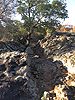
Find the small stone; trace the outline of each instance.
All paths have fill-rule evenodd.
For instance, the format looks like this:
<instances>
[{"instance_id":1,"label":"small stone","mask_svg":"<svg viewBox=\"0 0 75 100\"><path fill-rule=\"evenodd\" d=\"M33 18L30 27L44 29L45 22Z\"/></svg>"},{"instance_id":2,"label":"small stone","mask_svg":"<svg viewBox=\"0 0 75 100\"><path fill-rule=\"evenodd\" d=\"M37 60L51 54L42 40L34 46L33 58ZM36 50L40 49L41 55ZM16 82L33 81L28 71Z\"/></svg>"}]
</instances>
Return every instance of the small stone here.
<instances>
[{"instance_id":1,"label":"small stone","mask_svg":"<svg viewBox=\"0 0 75 100\"><path fill-rule=\"evenodd\" d=\"M36 55L31 58L39 58L39 55Z\"/></svg>"},{"instance_id":2,"label":"small stone","mask_svg":"<svg viewBox=\"0 0 75 100\"><path fill-rule=\"evenodd\" d=\"M2 72L8 77L12 77L12 73L10 72L9 74L6 70L5 72Z\"/></svg>"},{"instance_id":3,"label":"small stone","mask_svg":"<svg viewBox=\"0 0 75 100\"><path fill-rule=\"evenodd\" d=\"M16 74L25 75L23 74L27 73L28 69L28 66L24 66L20 68L16 73Z\"/></svg>"},{"instance_id":4,"label":"small stone","mask_svg":"<svg viewBox=\"0 0 75 100\"><path fill-rule=\"evenodd\" d=\"M16 81L22 82L23 78L22 76L18 76L15 78L15 82Z\"/></svg>"}]
</instances>

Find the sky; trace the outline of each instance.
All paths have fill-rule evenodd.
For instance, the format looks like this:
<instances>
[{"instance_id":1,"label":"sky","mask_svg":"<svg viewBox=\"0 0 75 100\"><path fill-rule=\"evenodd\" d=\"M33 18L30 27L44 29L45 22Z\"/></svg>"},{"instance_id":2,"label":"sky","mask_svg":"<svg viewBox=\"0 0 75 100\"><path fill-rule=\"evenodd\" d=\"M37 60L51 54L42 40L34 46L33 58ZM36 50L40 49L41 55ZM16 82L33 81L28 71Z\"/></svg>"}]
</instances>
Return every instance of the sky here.
<instances>
[{"instance_id":1,"label":"sky","mask_svg":"<svg viewBox=\"0 0 75 100\"><path fill-rule=\"evenodd\" d=\"M75 26L75 0L66 0L67 5L66 9L68 10L68 17L70 17L64 20L66 21L63 21L60 23L64 25L67 24ZM20 15L16 15L15 18L16 19L20 20L21 18L21 16ZM52 1L53 0L51 0L51 1Z\"/></svg>"},{"instance_id":2,"label":"sky","mask_svg":"<svg viewBox=\"0 0 75 100\"><path fill-rule=\"evenodd\" d=\"M67 8L66 8L68 11L68 17L70 18L64 19L66 20L62 23L65 24L69 24L75 26L75 0L68 0L66 1L67 5Z\"/></svg>"}]
</instances>

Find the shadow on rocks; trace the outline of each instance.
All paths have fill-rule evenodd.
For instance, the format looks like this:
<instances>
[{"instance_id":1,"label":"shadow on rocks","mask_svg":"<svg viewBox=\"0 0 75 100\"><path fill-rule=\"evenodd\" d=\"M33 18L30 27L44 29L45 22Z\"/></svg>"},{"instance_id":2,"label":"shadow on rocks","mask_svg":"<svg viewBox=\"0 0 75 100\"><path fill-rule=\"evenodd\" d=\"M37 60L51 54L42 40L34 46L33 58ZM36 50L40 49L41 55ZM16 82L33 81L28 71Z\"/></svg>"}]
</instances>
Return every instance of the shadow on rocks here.
<instances>
[{"instance_id":1,"label":"shadow on rocks","mask_svg":"<svg viewBox=\"0 0 75 100\"><path fill-rule=\"evenodd\" d=\"M4 42L0 41L0 54L7 52L20 51L21 52L25 51L26 45L24 45L18 42L14 41L8 41Z\"/></svg>"},{"instance_id":2,"label":"shadow on rocks","mask_svg":"<svg viewBox=\"0 0 75 100\"><path fill-rule=\"evenodd\" d=\"M0 100L33 100L33 99L27 87L27 79L28 81L27 77L28 78L26 73L28 73L29 63L30 63L28 58L27 54L23 52L24 53L14 52L7 52L5 53L1 55L0 55L2 62L1 64L0 65ZM2 64L3 63L4 61L4 64Z\"/></svg>"},{"instance_id":3,"label":"shadow on rocks","mask_svg":"<svg viewBox=\"0 0 75 100\"><path fill-rule=\"evenodd\" d=\"M62 90L65 90L67 94L66 97L67 95L68 100L75 100L75 87L73 86L69 86L67 87L66 87Z\"/></svg>"},{"instance_id":4,"label":"shadow on rocks","mask_svg":"<svg viewBox=\"0 0 75 100\"><path fill-rule=\"evenodd\" d=\"M66 91L65 88L65 87L69 87L66 82L66 78L68 74L68 72L66 66L63 66L63 63L61 61L57 61L53 62L54 61L50 58L51 59L45 58L39 58L37 59L32 59L31 64L31 72L34 78L35 79L36 79L37 86L39 98L38 100L43 100L48 98L48 100L63 100L61 99L65 98L65 100L73 100L75 99L70 99L70 97L73 98L74 96L74 95L71 90L72 87L70 88ZM67 94L70 92L70 94L73 94L69 96L70 95ZM74 92L74 88L73 86L73 90ZM65 91L66 92L66 96L65 93Z\"/></svg>"}]
</instances>

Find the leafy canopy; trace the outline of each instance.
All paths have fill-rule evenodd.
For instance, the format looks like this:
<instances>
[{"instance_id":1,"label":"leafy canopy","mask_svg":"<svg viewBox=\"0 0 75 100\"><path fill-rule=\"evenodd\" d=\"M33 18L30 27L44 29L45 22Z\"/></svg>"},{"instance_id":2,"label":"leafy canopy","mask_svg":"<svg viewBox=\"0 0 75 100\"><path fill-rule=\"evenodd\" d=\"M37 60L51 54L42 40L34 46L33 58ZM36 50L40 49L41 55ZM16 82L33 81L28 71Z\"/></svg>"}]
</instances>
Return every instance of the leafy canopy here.
<instances>
[{"instance_id":1,"label":"leafy canopy","mask_svg":"<svg viewBox=\"0 0 75 100\"><path fill-rule=\"evenodd\" d=\"M54 27L58 25L59 23L60 25L59 19L64 19L68 17L66 7L66 5L63 0L53 0L52 4L49 0L17 0L18 2L18 6L17 10L20 15L21 13L22 19L23 21L24 19L24 24L27 29L29 32L34 28L39 26L50 27Z\"/></svg>"}]
</instances>

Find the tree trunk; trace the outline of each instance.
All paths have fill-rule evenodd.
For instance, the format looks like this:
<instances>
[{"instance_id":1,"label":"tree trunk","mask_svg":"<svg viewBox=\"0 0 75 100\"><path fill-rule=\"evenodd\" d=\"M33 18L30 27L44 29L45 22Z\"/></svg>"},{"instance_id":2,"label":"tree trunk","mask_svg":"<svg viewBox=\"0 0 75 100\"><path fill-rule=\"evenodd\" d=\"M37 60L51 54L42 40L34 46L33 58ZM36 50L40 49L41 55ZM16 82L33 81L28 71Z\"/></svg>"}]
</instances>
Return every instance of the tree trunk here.
<instances>
[{"instance_id":1,"label":"tree trunk","mask_svg":"<svg viewBox=\"0 0 75 100\"><path fill-rule=\"evenodd\" d=\"M30 43L31 39L31 34L33 33L29 32L28 32L27 36L27 40L26 47L28 47Z\"/></svg>"}]
</instances>

